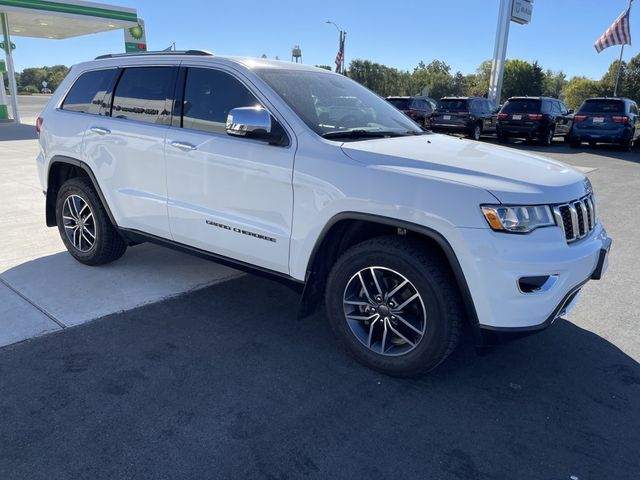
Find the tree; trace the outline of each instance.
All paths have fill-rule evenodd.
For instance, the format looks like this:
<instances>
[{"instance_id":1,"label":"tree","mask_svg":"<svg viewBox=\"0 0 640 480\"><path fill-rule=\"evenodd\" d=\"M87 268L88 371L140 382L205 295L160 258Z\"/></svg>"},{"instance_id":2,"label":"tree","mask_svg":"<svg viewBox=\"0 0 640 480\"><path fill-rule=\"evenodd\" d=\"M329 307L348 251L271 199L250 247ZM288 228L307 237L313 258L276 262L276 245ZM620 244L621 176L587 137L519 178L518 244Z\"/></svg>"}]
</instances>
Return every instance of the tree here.
<instances>
[{"instance_id":1,"label":"tree","mask_svg":"<svg viewBox=\"0 0 640 480\"><path fill-rule=\"evenodd\" d=\"M451 95L460 96L466 96L468 90L467 77L459 71L453 76L451 88Z\"/></svg>"},{"instance_id":2,"label":"tree","mask_svg":"<svg viewBox=\"0 0 640 480\"><path fill-rule=\"evenodd\" d=\"M568 83L564 91L564 101L568 107L577 110L584 101L588 98L602 95L602 86L600 82L584 77L573 77Z\"/></svg>"},{"instance_id":3,"label":"tree","mask_svg":"<svg viewBox=\"0 0 640 480\"><path fill-rule=\"evenodd\" d=\"M437 99L452 94L453 90L453 79L450 73L451 67L443 61L439 60L434 60L426 66L422 60L411 75L412 88L416 89L414 93L420 93L426 88L430 97Z\"/></svg>"},{"instance_id":4,"label":"tree","mask_svg":"<svg viewBox=\"0 0 640 480\"><path fill-rule=\"evenodd\" d=\"M637 101L640 100L640 55L636 55L628 63L625 73L624 92L628 97Z\"/></svg>"},{"instance_id":5,"label":"tree","mask_svg":"<svg viewBox=\"0 0 640 480\"><path fill-rule=\"evenodd\" d=\"M513 96L521 96L525 95L532 96L536 96L541 95L543 89L544 73L542 69L536 61L532 64L523 60L511 59L505 62L502 97L506 99Z\"/></svg>"},{"instance_id":6,"label":"tree","mask_svg":"<svg viewBox=\"0 0 640 480\"><path fill-rule=\"evenodd\" d=\"M357 59L352 61L349 66L348 73L349 77L382 96L401 95L407 95L409 88L409 83L410 73L366 60L361 60Z\"/></svg>"},{"instance_id":7,"label":"tree","mask_svg":"<svg viewBox=\"0 0 640 480\"><path fill-rule=\"evenodd\" d=\"M475 74L468 75L466 79L467 87L467 94L471 96L488 96L489 85L492 67L492 61L487 60L482 62L477 69Z\"/></svg>"},{"instance_id":8,"label":"tree","mask_svg":"<svg viewBox=\"0 0 640 480\"><path fill-rule=\"evenodd\" d=\"M543 95L557 98L561 98L563 91L567 84L566 74L562 71L554 72L551 69L547 69L544 76L543 87Z\"/></svg>"}]
</instances>

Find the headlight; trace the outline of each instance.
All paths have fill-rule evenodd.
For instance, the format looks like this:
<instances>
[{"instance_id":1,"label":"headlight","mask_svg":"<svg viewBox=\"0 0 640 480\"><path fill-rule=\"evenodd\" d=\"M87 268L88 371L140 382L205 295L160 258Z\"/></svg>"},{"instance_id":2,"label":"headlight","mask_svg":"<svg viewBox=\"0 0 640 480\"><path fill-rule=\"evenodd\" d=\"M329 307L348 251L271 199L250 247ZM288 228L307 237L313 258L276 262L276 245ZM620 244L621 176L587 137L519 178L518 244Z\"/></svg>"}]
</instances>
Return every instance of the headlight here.
<instances>
[{"instance_id":1,"label":"headlight","mask_svg":"<svg viewBox=\"0 0 640 480\"><path fill-rule=\"evenodd\" d=\"M483 215L493 230L514 233L528 233L538 228L556 225L552 212L549 206L499 206L485 205L481 207Z\"/></svg>"}]
</instances>

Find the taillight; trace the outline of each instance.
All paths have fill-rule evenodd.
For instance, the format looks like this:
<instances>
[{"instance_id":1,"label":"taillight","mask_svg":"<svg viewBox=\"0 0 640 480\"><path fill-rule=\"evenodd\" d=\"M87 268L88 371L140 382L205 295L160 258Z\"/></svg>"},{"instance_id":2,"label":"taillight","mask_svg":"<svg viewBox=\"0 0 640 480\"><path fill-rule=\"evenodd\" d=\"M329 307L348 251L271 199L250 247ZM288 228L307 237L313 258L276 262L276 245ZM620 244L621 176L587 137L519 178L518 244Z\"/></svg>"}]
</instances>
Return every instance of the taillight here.
<instances>
[{"instance_id":1,"label":"taillight","mask_svg":"<svg viewBox=\"0 0 640 480\"><path fill-rule=\"evenodd\" d=\"M41 128L43 124L43 118L41 117L37 117L35 128L37 136L39 137L41 132Z\"/></svg>"},{"instance_id":2,"label":"taillight","mask_svg":"<svg viewBox=\"0 0 640 480\"><path fill-rule=\"evenodd\" d=\"M613 116L612 119L614 122L619 123L629 123L629 118L626 116Z\"/></svg>"},{"instance_id":3,"label":"taillight","mask_svg":"<svg viewBox=\"0 0 640 480\"><path fill-rule=\"evenodd\" d=\"M500 120L504 120L508 118L508 114L504 113L500 113L497 118Z\"/></svg>"},{"instance_id":4,"label":"taillight","mask_svg":"<svg viewBox=\"0 0 640 480\"><path fill-rule=\"evenodd\" d=\"M528 117L531 120L541 120L543 117L543 115L541 114L529 114Z\"/></svg>"},{"instance_id":5,"label":"taillight","mask_svg":"<svg viewBox=\"0 0 640 480\"><path fill-rule=\"evenodd\" d=\"M587 116L585 115L575 115L574 117L574 121L577 122L581 122L586 120L587 118Z\"/></svg>"}]
</instances>

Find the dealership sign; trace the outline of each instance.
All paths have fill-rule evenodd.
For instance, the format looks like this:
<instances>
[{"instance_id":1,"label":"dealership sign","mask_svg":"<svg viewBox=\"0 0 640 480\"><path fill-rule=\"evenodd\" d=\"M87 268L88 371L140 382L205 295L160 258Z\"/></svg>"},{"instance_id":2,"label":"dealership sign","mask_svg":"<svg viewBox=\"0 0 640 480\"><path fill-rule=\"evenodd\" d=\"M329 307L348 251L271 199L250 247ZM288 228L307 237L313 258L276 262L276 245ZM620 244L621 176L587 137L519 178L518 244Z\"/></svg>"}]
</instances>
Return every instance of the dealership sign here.
<instances>
[{"instance_id":1,"label":"dealership sign","mask_svg":"<svg viewBox=\"0 0 640 480\"><path fill-rule=\"evenodd\" d=\"M533 2L529 0L513 0L511 16L511 20L519 24L524 25L530 23L532 16Z\"/></svg>"}]
</instances>

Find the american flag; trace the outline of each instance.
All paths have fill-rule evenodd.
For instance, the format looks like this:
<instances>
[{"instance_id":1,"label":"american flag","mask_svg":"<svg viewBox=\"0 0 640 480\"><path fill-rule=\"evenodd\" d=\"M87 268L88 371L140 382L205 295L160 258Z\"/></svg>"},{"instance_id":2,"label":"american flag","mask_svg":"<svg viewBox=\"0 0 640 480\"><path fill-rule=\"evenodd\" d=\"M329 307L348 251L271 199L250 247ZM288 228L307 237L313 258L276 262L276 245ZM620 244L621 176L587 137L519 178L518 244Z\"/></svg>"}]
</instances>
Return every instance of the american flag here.
<instances>
[{"instance_id":1,"label":"american flag","mask_svg":"<svg viewBox=\"0 0 640 480\"><path fill-rule=\"evenodd\" d=\"M594 47L598 53L609 47L616 45L631 45L630 20L630 7L628 7L613 23L599 39L595 42Z\"/></svg>"},{"instance_id":2,"label":"american flag","mask_svg":"<svg viewBox=\"0 0 640 480\"><path fill-rule=\"evenodd\" d=\"M342 66L344 59L344 33L340 31L340 40L339 49L335 58L336 70L334 70L338 73L342 73Z\"/></svg>"}]
</instances>

